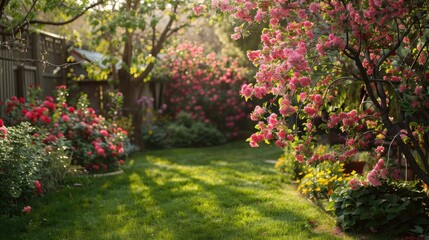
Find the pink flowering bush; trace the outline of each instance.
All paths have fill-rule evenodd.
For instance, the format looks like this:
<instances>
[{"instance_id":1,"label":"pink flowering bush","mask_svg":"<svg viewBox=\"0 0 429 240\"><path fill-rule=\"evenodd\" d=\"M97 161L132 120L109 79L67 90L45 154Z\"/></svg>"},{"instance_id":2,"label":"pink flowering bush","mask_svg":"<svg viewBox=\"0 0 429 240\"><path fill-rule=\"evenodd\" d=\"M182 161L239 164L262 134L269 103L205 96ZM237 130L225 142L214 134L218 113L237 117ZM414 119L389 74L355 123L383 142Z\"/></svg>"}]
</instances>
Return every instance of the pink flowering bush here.
<instances>
[{"instance_id":1,"label":"pink flowering bush","mask_svg":"<svg viewBox=\"0 0 429 240\"><path fill-rule=\"evenodd\" d=\"M6 120L9 125L14 125L18 123L27 121L41 131L47 131L48 135L42 135L37 132L33 134L44 143L50 145L55 145L60 141L64 141L70 151L72 164L85 167L88 171L93 172L112 171L118 169L120 163L122 163L125 156L124 143L127 137L127 132L102 116L98 116L93 109L88 106L88 101L85 95L81 96L76 106L68 106L67 99L68 92L65 86L57 86L56 102L53 97L48 96L43 101L34 96L38 94L31 94L27 102L23 99L19 99L13 98L6 102ZM122 95L119 92L114 99L121 99ZM112 108L109 110L113 113L119 111ZM116 103L112 103L112 106L118 107Z\"/></svg>"},{"instance_id":2,"label":"pink flowering bush","mask_svg":"<svg viewBox=\"0 0 429 240\"><path fill-rule=\"evenodd\" d=\"M429 39L429 35L426 24L429 20L426 0L407 1L375 0L354 1L348 0L311 1L293 0L253 0L225 1L213 0L211 6L244 23L235 29L232 38L237 39L249 34L248 27L255 22L267 22L269 27L263 30L261 38L261 49L248 52L248 57L259 70L255 77L257 83L249 83L241 87L241 94L246 98L268 99L265 103L254 109L252 119L258 122L257 132L249 138L250 145L255 146L264 141L274 142L278 147L284 147L294 141L296 159L303 162L312 161L345 161L362 149L395 143L419 178L429 184L429 164L428 160L429 144L427 116L429 112ZM336 150L321 156L314 153L317 135L331 130L340 130L343 139ZM209 7L196 9L200 13Z\"/></svg>"},{"instance_id":3,"label":"pink flowering bush","mask_svg":"<svg viewBox=\"0 0 429 240\"><path fill-rule=\"evenodd\" d=\"M79 100L77 107L67 106L63 109L65 111L59 120L59 133L63 133L65 137L70 143L72 155L72 164L84 166L88 171L93 172L108 171L117 170L121 160L125 157L124 143L127 137L127 132L113 123L100 116L96 115L95 111L87 105L85 97Z\"/></svg>"},{"instance_id":4,"label":"pink flowering bush","mask_svg":"<svg viewBox=\"0 0 429 240\"><path fill-rule=\"evenodd\" d=\"M168 50L168 54L163 58L162 69L158 70L162 78L166 79L167 84L165 94L166 111L175 116L182 111L190 114L194 120L200 120L206 123L214 124L217 128L229 137L237 137L239 131L246 121L250 104L243 101L238 95L239 90L241 86L246 80L243 75L245 71L235 60L224 56L219 56L214 53L207 53L202 46L189 43L183 43L176 47Z\"/></svg>"}]
</instances>

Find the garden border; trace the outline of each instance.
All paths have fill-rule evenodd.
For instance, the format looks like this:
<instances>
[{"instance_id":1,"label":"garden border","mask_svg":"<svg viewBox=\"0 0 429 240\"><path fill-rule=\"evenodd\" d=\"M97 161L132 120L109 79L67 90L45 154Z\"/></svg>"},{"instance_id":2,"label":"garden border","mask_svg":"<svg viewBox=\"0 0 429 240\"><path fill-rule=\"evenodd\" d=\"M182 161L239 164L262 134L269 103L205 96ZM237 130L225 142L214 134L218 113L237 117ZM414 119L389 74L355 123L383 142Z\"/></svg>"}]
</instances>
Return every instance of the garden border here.
<instances>
[{"instance_id":1,"label":"garden border","mask_svg":"<svg viewBox=\"0 0 429 240\"><path fill-rule=\"evenodd\" d=\"M97 174L92 174L92 176L96 178L97 177L113 176L123 174L124 172L121 168L120 170L112 172Z\"/></svg>"}]
</instances>

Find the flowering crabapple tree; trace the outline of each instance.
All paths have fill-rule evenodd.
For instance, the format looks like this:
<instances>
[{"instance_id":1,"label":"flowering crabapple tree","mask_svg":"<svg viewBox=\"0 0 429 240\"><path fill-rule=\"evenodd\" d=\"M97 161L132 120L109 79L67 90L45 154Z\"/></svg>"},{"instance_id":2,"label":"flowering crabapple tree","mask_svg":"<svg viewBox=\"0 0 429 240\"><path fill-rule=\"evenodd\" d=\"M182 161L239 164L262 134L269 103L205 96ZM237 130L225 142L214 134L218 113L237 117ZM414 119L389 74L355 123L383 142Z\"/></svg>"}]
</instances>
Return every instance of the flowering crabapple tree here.
<instances>
[{"instance_id":1,"label":"flowering crabapple tree","mask_svg":"<svg viewBox=\"0 0 429 240\"><path fill-rule=\"evenodd\" d=\"M359 150L367 148L369 143L376 147L378 156L389 151L389 147L396 145L419 178L429 185L429 138L428 134L429 86L428 54L429 50L429 17L427 0L365 0L361 1L349 0L239 0L235 1L221 0L213 0L211 6L231 16L242 24L234 29L233 39L238 39L247 35L249 27L256 22L269 22L268 28L263 30L261 38L262 45L260 50L248 52L248 57L259 70L255 76L256 82L241 86L241 94L246 98L268 99L265 103L255 107L250 117L257 122L258 131L249 138L250 144L255 147L262 141L274 142L279 147L285 147L293 142L295 160L310 163L320 161L343 161L355 155ZM334 151L321 155L313 153L318 131L341 130L344 141ZM197 6L199 12L210 7ZM316 119L321 119L323 124L316 124ZM354 93L354 98L348 93Z\"/></svg>"}]
</instances>

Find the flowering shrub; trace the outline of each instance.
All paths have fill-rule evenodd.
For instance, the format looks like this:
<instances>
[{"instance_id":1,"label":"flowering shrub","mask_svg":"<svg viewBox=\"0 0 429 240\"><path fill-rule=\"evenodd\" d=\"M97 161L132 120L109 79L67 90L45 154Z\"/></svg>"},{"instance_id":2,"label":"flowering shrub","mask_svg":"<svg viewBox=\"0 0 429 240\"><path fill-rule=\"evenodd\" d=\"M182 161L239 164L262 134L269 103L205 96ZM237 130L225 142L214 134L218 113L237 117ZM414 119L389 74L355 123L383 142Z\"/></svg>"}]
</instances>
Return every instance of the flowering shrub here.
<instances>
[{"instance_id":1,"label":"flowering shrub","mask_svg":"<svg viewBox=\"0 0 429 240\"><path fill-rule=\"evenodd\" d=\"M255 146L266 140L274 142L278 147L284 147L292 141L296 142L295 156L298 161L342 161L356 154L358 150L367 146L372 139L367 139L368 135L380 136L376 144L395 142L419 178L429 185L429 164L427 156L429 149L428 125L426 120L429 109L429 60L429 34L426 23L429 19L426 0L407 1L375 0L354 1L348 0L311 1L293 0L263 0L219 1L212 1L212 6L245 23L236 29L231 38L238 39L250 33L246 28L254 22L268 22L268 27L263 30L261 38L262 46L260 50L248 52L248 58L260 69L255 77L257 82L243 85L240 93L246 98L267 98L266 102L254 110L252 118L258 122L258 131L249 138L250 145ZM345 136L341 148L321 156L314 155L316 127L321 130L340 129ZM314 120L319 116L324 123L317 127ZM198 13L208 8L197 8Z\"/></svg>"},{"instance_id":2,"label":"flowering shrub","mask_svg":"<svg viewBox=\"0 0 429 240\"><path fill-rule=\"evenodd\" d=\"M45 129L49 134L43 137L42 141L47 144L54 145L63 140L69 147L72 158L72 164L84 166L87 170L92 172L103 171L111 171L117 169L125 156L124 147L124 142L128 133L112 122L107 120L101 116L97 116L94 110L88 106L88 100L85 94L81 96L76 106L69 106L66 101L68 93L65 86L57 86L56 103L53 98L48 96L42 101L31 97L27 103L24 99L19 99L13 98L6 103L7 122L12 125L25 121L29 122L40 129ZM122 95L118 92L114 98L120 103ZM117 113L119 110L111 109L111 114ZM117 103L113 103L112 106L120 107ZM38 132L34 135L40 135Z\"/></svg>"},{"instance_id":3,"label":"flowering shrub","mask_svg":"<svg viewBox=\"0 0 429 240\"><path fill-rule=\"evenodd\" d=\"M42 142L38 136L47 135L43 133L36 137L34 133L38 130L28 123L24 122L12 127L6 127L2 125L2 121L0 118L0 129L3 129L3 133L8 132L0 137L0 214L8 214L16 212L27 198L40 195L44 192L56 188L63 178L65 174L69 169L70 160L65 150L65 146L60 142L55 145L47 145Z\"/></svg>"},{"instance_id":4,"label":"flowering shrub","mask_svg":"<svg viewBox=\"0 0 429 240\"><path fill-rule=\"evenodd\" d=\"M230 58L217 56L215 53L205 53L203 47L189 43L185 43L169 50L162 63L163 67L159 72L167 79L166 98L167 110L175 116L180 112L184 111L190 113L193 119L197 119L209 123L214 124L218 129L227 134L227 137L236 137L241 126L246 117L250 105L241 100L238 94L240 87L245 81L243 74L245 70L239 66L237 62Z\"/></svg>"},{"instance_id":5,"label":"flowering shrub","mask_svg":"<svg viewBox=\"0 0 429 240\"><path fill-rule=\"evenodd\" d=\"M63 113L59 122L59 126L62 132L71 144L73 164L84 166L87 170L92 172L105 171L111 171L117 169L120 161L124 158L125 154L123 146L125 140L127 136L127 132L115 124L108 121L103 116L97 116L92 108L88 107L85 97L81 97L75 110L73 107L67 107L67 114Z\"/></svg>"}]
</instances>

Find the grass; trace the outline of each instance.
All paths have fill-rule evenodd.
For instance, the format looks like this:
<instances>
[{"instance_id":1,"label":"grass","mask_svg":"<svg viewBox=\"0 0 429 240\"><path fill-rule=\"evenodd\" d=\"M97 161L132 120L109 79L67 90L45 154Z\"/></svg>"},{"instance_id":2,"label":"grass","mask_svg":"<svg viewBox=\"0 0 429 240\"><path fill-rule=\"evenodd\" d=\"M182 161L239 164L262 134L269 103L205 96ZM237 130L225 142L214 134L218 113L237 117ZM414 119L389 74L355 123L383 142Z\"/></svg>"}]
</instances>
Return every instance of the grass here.
<instances>
[{"instance_id":1,"label":"grass","mask_svg":"<svg viewBox=\"0 0 429 240\"><path fill-rule=\"evenodd\" d=\"M294 187L286 182L273 168L273 164L265 161L277 159L281 152L277 148L268 146L252 150L246 143L236 143L216 147L195 149L178 149L151 151L133 156L124 168L124 174L120 175L96 178L90 181L84 178L76 180L84 184L80 187L67 186L57 192L51 193L31 201L33 212L14 217L0 217L0 239L205 239L351 239L349 236L335 234L334 220L297 193Z\"/></svg>"}]
</instances>

